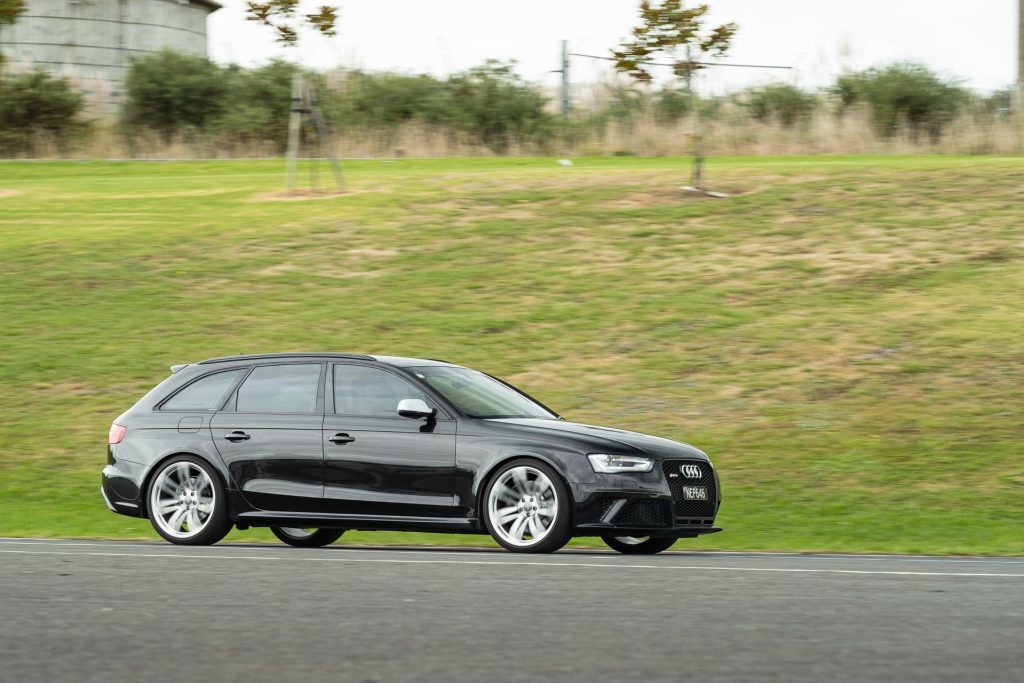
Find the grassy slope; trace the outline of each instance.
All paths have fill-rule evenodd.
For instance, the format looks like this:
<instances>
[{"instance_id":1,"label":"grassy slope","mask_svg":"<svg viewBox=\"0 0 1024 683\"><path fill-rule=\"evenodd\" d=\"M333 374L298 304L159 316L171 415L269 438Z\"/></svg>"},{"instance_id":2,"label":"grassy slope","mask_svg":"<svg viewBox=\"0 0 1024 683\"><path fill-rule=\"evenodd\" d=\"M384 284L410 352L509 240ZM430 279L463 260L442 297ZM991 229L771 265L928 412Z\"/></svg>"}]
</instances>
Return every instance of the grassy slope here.
<instances>
[{"instance_id":1,"label":"grassy slope","mask_svg":"<svg viewBox=\"0 0 1024 683\"><path fill-rule=\"evenodd\" d=\"M565 169L546 159L371 162L348 163L351 195L304 201L264 201L282 182L280 162L0 164L0 535L153 537L147 522L108 514L97 495L108 422L179 362L241 351L331 349L445 357L507 377L576 420L616 425L694 442L712 454L724 482L723 534L688 543L689 547L1024 553L1023 383L1024 169L1019 159L874 159L719 160L710 171L717 187L741 194L726 201L683 199L674 189L687 172L680 160L585 160ZM358 534L362 540L467 541L476 537Z\"/></svg>"}]
</instances>

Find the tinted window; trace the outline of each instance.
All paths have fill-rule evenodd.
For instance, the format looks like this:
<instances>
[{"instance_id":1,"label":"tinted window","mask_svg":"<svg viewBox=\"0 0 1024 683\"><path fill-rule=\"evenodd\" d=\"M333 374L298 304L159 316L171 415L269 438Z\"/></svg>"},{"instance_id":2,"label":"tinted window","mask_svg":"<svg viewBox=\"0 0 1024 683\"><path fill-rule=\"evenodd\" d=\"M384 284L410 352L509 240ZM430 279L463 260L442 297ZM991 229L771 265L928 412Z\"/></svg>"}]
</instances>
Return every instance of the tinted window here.
<instances>
[{"instance_id":1,"label":"tinted window","mask_svg":"<svg viewBox=\"0 0 1024 683\"><path fill-rule=\"evenodd\" d=\"M317 391L321 369L319 364L298 364L294 365L257 366L246 379L238 391L237 411L242 412L286 413L314 413L317 406Z\"/></svg>"},{"instance_id":2,"label":"tinted window","mask_svg":"<svg viewBox=\"0 0 1024 683\"><path fill-rule=\"evenodd\" d=\"M535 401L504 384L480 372L466 368L446 366L410 368L413 372L441 394L466 415L476 418L511 418L515 417L536 418L555 418L556 416Z\"/></svg>"},{"instance_id":3,"label":"tinted window","mask_svg":"<svg viewBox=\"0 0 1024 683\"><path fill-rule=\"evenodd\" d=\"M403 399L416 398L426 400L426 395L412 384L389 372L361 366L347 365L336 365L334 369L334 390L335 412L341 414L389 417L397 417L397 405Z\"/></svg>"},{"instance_id":4,"label":"tinted window","mask_svg":"<svg viewBox=\"0 0 1024 683\"><path fill-rule=\"evenodd\" d=\"M163 404L161 410L186 411L196 411L217 410L222 403L225 396L243 371L235 370L206 376L188 385Z\"/></svg>"}]
</instances>

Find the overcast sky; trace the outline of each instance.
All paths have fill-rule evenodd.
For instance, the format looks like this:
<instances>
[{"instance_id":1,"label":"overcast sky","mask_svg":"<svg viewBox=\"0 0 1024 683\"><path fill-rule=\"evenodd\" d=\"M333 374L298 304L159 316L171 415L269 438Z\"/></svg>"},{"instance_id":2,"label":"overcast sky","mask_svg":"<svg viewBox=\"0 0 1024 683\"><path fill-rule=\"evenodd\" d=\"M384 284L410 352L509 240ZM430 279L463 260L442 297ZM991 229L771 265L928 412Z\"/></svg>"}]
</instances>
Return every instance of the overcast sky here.
<instances>
[{"instance_id":1,"label":"overcast sky","mask_svg":"<svg viewBox=\"0 0 1024 683\"><path fill-rule=\"evenodd\" d=\"M217 61L255 65L281 55L320 69L338 66L444 74L471 67L488 58L518 61L520 74L532 81L555 86L561 39L569 40L573 52L607 55L636 22L637 0L340 0L339 34L331 39L308 34L297 50L276 46L269 29L244 21L245 0L220 0L225 6L209 18L210 55ZM717 92L778 79L809 87L825 85L846 68L859 69L898 60L920 61L947 75L958 76L971 88L987 92L1015 81L1017 1L1009 0L711 0L714 22L735 21L741 26L728 61L794 65L793 72L716 68L703 76L703 90ZM596 82L609 64L575 57L572 63L573 82ZM305 7L312 8L328 0L307 0Z\"/></svg>"}]
</instances>

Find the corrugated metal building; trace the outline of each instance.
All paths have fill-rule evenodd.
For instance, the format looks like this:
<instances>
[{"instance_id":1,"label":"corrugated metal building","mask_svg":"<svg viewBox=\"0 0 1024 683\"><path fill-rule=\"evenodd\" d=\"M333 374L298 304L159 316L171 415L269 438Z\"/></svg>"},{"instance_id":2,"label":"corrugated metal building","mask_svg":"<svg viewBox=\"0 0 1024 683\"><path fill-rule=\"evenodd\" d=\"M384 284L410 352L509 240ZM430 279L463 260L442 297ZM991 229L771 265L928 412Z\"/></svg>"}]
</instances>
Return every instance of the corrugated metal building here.
<instances>
[{"instance_id":1,"label":"corrugated metal building","mask_svg":"<svg viewBox=\"0 0 1024 683\"><path fill-rule=\"evenodd\" d=\"M94 109L112 112L118 108L121 97L121 82L129 66L131 57L168 48L192 54L207 55L207 17L221 6L212 0L27 0L27 9L14 25L0 28L0 49L13 69L40 66L71 79L87 93Z\"/></svg>"}]
</instances>

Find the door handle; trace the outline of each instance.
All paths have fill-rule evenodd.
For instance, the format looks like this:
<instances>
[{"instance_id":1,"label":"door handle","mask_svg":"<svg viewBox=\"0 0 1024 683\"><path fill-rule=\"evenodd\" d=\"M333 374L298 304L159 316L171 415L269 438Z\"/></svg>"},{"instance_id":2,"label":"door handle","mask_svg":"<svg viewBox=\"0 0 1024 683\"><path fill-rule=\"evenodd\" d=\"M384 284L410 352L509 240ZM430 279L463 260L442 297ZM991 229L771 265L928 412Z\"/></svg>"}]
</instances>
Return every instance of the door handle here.
<instances>
[{"instance_id":1,"label":"door handle","mask_svg":"<svg viewBox=\"0 0 1024 683\"><path fill-rule=\"evenodd\" d=\"M251 439L251 436L242 431L237 430L232 432L225 435L224 438L230 441L235 442Z\"/></svg>"},{"instance_id":2,"label":"door handle","mask_svg":"<svg viewBox=\"0 0 1024 683\"><path fill-rule=\"evenodd\" d=\"M355 438L346 433L338 433L328 439L335 444L341 445L353 442Z\"/></svg>"}]
</instances>

